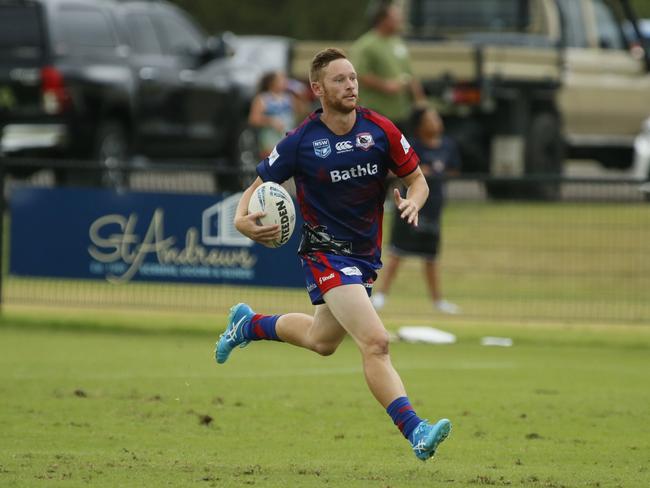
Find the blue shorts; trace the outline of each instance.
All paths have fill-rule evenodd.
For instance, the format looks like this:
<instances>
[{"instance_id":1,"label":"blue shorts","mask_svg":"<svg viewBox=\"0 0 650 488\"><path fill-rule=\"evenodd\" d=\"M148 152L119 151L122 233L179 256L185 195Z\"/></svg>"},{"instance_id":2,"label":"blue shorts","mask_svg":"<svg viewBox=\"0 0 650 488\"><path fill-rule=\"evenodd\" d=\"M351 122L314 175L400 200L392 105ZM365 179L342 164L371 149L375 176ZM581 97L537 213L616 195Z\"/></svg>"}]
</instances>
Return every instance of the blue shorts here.
<instances>
[{"instance_id":1,"label":"blue shorts","mask_svg":"<svg viewBox=\"0 0 650 488\"><path fill-rule=\"evenodd\" d=\"M352 284L360 284L364 286L368 295L371 295L373 283L377 277L377 267L365 260L320 252L315 252L305 256L299 256L306 279L307 288L312 304L316 305L324 303L323 295L328 291L338 286Z\"/></svg>"}]
</instances>

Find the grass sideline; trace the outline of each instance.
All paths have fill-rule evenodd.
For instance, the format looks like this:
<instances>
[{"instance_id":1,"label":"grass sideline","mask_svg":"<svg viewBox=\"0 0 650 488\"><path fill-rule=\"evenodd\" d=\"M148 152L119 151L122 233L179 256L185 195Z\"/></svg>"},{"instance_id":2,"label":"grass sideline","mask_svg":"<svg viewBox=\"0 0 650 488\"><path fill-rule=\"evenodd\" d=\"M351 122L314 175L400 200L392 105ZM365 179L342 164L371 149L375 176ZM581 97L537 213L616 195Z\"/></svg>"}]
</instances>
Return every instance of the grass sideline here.
<instances>
[{"instance_id":1,"label":"grass sideline","mask_svg":"<svg viewBox=\"0 0 650 488\"><path fill-rule=\"evenodd\" d=\"M0 486L180 486L277 486L404 487L413 486L640 487L650 485L647 371L650 365L650 326L483 323L456 320L444 328L457 334L459 342L452 346L392 344L392 357L421 416L449 416L455 429L432 462L418 462L383 410L377 406L365 386L355 346L347 339L333 357L323 359L311 353L275 343L257 343L235 352L227 365L215 366L212 357L219 319L210 315L136 313L105 310L49 314L46 307L38 311L9 307L0 322L0 427L4 436L0 448ZM513 348L488 348L478 345L481 335L507 335L516 341ZM391 330L401 324L387 323Z\"/></svg>"}]
</instances>

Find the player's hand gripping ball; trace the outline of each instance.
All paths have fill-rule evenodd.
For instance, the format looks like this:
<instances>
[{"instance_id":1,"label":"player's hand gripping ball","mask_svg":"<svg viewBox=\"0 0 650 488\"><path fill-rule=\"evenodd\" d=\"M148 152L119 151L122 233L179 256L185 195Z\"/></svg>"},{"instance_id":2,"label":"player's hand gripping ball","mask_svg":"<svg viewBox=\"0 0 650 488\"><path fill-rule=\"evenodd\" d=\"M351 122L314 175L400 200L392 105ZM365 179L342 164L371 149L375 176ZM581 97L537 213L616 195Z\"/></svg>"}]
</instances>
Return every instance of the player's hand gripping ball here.
<instances>
[{"instance_id":1,"label":"player's hand gripping ball","mask_svg":"<svg viewBox=\"0 0 650 488\"><path fill-rule=\"evenodd\" d=\"M296 215L294 204L290 195L281 185L273 182L265 182L256 189L250 199L248 209L248 213L265 212L267 216L257 219L258 225L280 225L280 237L275 241L269 243L269 247L279 247L287 243L295 229Z\"/></svg>"}]
</instances>

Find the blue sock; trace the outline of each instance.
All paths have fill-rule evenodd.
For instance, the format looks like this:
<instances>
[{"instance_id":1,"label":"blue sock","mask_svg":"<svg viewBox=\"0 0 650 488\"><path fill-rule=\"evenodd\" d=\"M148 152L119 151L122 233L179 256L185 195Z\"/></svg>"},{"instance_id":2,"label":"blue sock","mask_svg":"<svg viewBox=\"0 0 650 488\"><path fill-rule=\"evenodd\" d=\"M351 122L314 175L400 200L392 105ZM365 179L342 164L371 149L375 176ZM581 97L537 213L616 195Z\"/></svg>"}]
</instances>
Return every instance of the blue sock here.
<instances>
[{"instance_id":1,"label":"blue sock","mask_svg":"<svg viewBox=\"0 0 650 488\"><path fill-rule=\"evenodd\" d=\"M249 323L243 327L242 332L245 338L252 341L265 340L282 341L278 336L276 332L276 324L280 315L274 315L272 316L260 314L255 314Z\"/></svg>"},{"instance_id":2,"label":"blue sock","mask_svg":"<svg viewBox=\"0 0 650 488\"><path fill-rule=\"evenodd\" d=\"M410 441L410 435L421 421L421 420L416 414L407 397L398 397L388 406L386 410L405 438Z\"/></svg>"}]
</instances>

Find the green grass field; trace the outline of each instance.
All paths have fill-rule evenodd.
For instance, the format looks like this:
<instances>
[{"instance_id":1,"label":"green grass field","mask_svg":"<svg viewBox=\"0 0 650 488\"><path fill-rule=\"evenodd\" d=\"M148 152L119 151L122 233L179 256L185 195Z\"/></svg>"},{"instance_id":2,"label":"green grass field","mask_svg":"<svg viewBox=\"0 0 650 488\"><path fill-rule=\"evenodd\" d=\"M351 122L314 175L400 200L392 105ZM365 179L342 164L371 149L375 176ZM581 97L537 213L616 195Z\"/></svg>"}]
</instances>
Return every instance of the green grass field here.
<instances>
[{"instance_id":1,"label":"green grass field","mask_svg":"<svg viewBox=\"0 0 650 488\"><path fill-rule=\"evenodd\" d=\"M206 315L155 315L130 311L59 312L55 321L46 309L39 312L9 309L0 324L0 487L232 486L307 487L466 487L483 486L566 487L650 487L650 387L650 326L600 325L596 326L532 324L500 325L457 321L447 329L457 334L459 343L449 346L392 344L392 356L419 414L434 419L447 415L455 428L434 459L426 463L416 460L382 408L374 402L363 381L358 353L352 342L347 339L334 356L326 358L278 343L257 343L235 352L228 363L217 367L212 358L216 324ZM489 348L478 345L482 335L501 335L514 338L513 348Z\"/></svg>"},{"instance_id":2,"label":"green grass field","mask_svg":"<svg viewBox=\"0 0 650 488\"><path fill-rule=\"evenodd\" d=\"M406 260L382 315L389 330L404 325L433 325L456 333L460 341L452 346L392 344L392 356L419 414L432 420L446 415L455 428L434 459L422 464L365 387L356 347L347 339L334 356L325 358L281 344L258 343L235 353L226 365L218 366L213 361L213 346L230 305L245 299L261 312L311 311L304 290L259 289L227 286L130 284L117 287L100 282L9 277L3 284L4 308L0 326L0 487L245 486L292 487L473 487L477 486L568 487L650 487L650 263L647 253L650 236L649 205L580 203L553 204L453 202L445 212L442 275L447 297L461 305L465 314L453 318L434 314L427 299L417 258ZM480 337L490 335L513 337L513 348L480 347Z\"/></svg>"}]
</instances>

